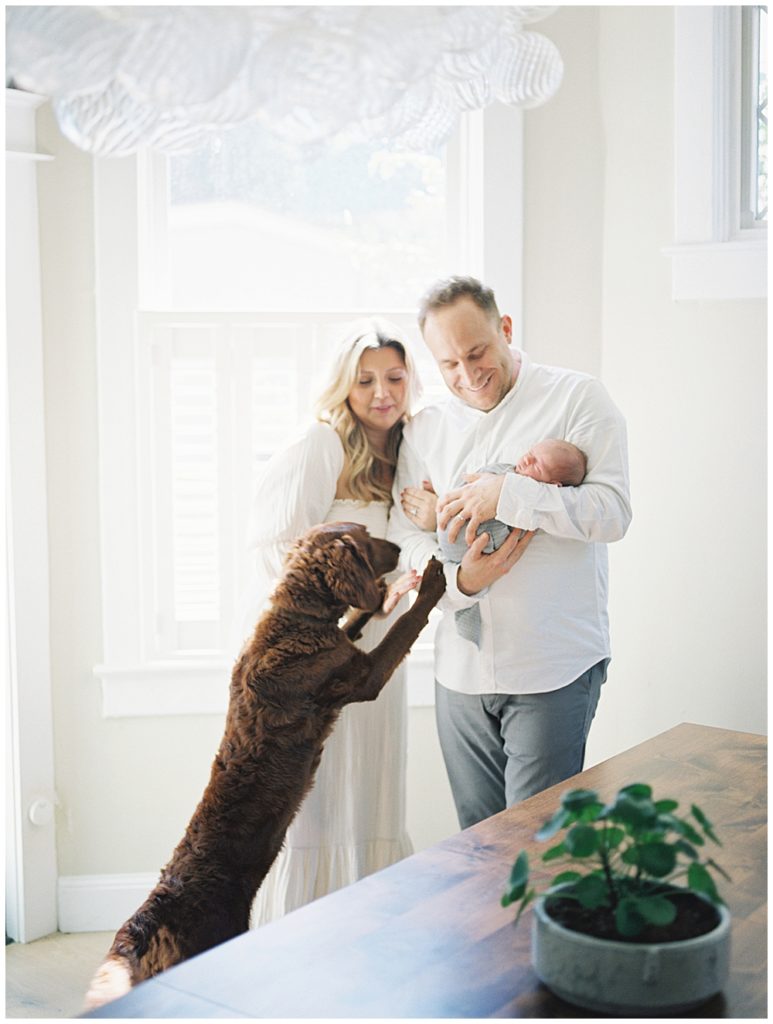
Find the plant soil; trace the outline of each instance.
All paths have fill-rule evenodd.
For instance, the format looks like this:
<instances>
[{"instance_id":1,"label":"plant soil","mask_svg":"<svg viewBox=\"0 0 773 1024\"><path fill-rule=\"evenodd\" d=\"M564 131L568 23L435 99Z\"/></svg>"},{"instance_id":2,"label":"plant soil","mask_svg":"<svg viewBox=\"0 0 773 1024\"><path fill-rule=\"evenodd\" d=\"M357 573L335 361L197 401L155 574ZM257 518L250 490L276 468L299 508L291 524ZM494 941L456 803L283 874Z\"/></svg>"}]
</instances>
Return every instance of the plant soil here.
<instances>
[{"instance_id":1,"label":"plant soil","mask_svg":"<svg viewBox=\"0 0 773 1024\"><path fill-rule=\"evenodd\" d=\"M666 926L647 925L641 932L634 936L622 936L616 931L613 911L605 907L590 909L582 907L577 901L554 897L545 901L545 910L552 919L567 929L601 939L635 943L669 943L694 938L709 932L719 924L720 917L715 907L706 900L687 891L672 899L677 908L677 916L671 924Z\"/></svg>"}]
</instances>

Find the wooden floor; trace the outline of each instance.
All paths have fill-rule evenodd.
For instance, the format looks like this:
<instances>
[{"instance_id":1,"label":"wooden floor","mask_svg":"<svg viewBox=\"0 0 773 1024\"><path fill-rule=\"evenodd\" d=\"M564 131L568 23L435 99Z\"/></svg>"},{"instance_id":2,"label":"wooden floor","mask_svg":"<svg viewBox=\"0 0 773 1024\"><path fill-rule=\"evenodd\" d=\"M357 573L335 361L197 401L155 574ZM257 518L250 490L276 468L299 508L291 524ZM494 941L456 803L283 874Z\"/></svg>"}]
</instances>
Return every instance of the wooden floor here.
<instances>
[{"instance_id":1,"label":"wooden floor","mask_svg":"<svg viewBox=\"0 0 773 1024\"><path fill-rule=\"evenodd\" d=\"M57 933L27 944L11 944L6 947L6 1018L33 1018L38 1019L75 1018L82 1012L84 996L94 973L108 949L114 936L114 932L93 932L68 934Z\"/></svg>"}]
</instances>

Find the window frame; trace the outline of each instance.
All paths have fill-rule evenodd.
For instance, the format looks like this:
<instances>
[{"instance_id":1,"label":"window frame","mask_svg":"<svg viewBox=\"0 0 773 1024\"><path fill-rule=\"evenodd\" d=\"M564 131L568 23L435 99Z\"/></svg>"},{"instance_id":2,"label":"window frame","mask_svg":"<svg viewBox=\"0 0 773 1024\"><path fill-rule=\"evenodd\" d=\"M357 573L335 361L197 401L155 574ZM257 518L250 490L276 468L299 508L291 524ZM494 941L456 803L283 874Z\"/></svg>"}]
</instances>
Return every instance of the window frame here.
<instances>
[{"instance_id":1,"label":"window frame","mask_svg":"<svg viewBox=\"0 0 773 1024\"><path fill-rule=\"evenodd\" d=\"M143 410L147 409L146 383L147 331L155 324L177 320L225 324L285 316L285 311L191 312L148 308L148 294L141 309L141 254L154 218L164 215L163 181L143 197L141 182L151 156L141 153L133 158L94 159L95 249L97 268L96 323L98 358L99 445L103 637L103 660L93 670L101 685L103 717L221 713L226 710L231 665L225 656L154 658L149 638L148 580L152 547L143 452L148 442ZM448 150L447 179L457 198L450 231L459 256L459 270L482 278L495 289L503 309L512 310L517 330L521 316L523 113L497 104L464 116ZM409 660L408 704L419 706L434 704L432 643L426 639L415 646ZM342 321L362 314L359 310L290 313L293 319L315 318ZM382 310L378 311L407 329L416 331L414 310ZM145 269L146 279L159 269L151 264Z\"/></svg>"},{"instance_id":2,"label":"window frame","mask_svg":"<svg viewBox=\"0 0 773 1024\"><path fill-rule=\"evenodd\" d=\"M674 157L675 161L675 243L663 249L672 262L672 298L676 300L714 300L761 298L767 295L767 227L744 227L741 222L742 7L675 7Z\"/></svg>"},{"instance_id":3,"label":"window frame","mask_svg":"<svg viewBox=\"0 0 773 1024\"><path fill-rule=\"evenodd\" d=\"M741 24L742 70L741 93L741 170L740 193L740 225L742 229L766 230L767 220L757 219L754 198L757 194L758 160L758 97L760 30L760 5L742 7Z\"/></svg>"}]
</instances>

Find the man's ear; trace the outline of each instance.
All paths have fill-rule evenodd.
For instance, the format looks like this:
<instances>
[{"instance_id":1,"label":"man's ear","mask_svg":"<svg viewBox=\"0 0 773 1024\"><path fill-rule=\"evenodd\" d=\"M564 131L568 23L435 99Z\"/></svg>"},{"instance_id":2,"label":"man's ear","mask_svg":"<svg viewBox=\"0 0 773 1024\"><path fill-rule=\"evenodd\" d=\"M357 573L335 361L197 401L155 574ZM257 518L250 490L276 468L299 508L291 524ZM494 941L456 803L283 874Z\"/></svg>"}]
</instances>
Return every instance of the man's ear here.
<instances>
[{"instance_id":1,"label":"man's ear","mask_svg":"<svg viewBox=\"0 0 773 1024\"><path fill-rule=\"evenodd\" d=\"M501 318L500 325L502 332L506 340L508 345L512 343L512 318L508 315L503 315Z\"/></svg>"}]
</instances>

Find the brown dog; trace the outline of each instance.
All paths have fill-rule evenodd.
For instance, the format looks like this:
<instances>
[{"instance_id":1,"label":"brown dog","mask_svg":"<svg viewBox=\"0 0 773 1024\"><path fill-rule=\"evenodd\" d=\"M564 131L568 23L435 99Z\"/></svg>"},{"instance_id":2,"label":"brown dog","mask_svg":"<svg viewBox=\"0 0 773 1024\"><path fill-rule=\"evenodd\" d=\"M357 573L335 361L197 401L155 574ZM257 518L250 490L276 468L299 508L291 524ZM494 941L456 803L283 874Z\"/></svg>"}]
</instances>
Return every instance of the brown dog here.
<instances>
[{"instance_id":1,"label":"brown dog","mask_svg":"<svg viewBox=\"0 0 773 1024\"><path fill-rule=\"evenodd\" d=\"M427 622L428 615L446 588L441 565L433 558L426 567L415 604L396 621L380 644L368 654L351 643L371 614L381 607L385 589L381 576L396 567L400 549L387 541L371 538L363 526L349 523L334 523L312 528L293 546L267 612L261 618L233 670L225 732L211 770L210 781L182 839L147 900L119 930L106 959L95 976L85 1002L90 1010L125 993L135 984L247 930L252 900L282 845L288 827L312 784L324 744L343 706L376 698ZM343 630L337 625L348 606L356 610Z\"/></svg>"}]
</instances>

